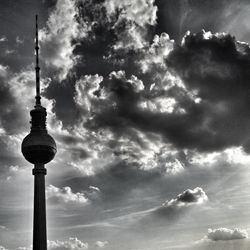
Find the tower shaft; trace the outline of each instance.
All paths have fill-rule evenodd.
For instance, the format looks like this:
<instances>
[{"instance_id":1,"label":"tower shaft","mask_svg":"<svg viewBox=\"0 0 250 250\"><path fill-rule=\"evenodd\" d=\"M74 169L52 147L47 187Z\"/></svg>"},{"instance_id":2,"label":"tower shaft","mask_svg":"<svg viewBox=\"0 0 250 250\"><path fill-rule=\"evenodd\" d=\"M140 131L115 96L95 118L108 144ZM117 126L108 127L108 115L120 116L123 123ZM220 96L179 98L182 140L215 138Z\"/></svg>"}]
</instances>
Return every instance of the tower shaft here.
<instances>
[{"instance_id":1,"label":"tower shaft","mask_svg":"<svg viewBox=\"0 0 250 250\"><path fill-rule=\"evenodd\" d=\"M34 206L33 233L33 250L47 250L47 240L46 219L46 209L45 188L45 181L46 169L43 164L35 164L35 166L33 170L34 180Z\"/></svg>"}]
</instances>

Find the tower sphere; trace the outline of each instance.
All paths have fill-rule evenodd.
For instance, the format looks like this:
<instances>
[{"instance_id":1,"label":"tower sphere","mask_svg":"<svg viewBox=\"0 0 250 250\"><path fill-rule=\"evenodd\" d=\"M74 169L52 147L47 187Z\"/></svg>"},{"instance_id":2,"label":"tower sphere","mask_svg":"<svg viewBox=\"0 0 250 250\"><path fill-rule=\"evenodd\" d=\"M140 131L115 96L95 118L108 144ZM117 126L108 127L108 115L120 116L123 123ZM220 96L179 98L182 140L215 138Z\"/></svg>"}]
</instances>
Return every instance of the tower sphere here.
<instances>
[{"instance_id":1,"label":"tower sphere","mask_svg":"<svg viewBox=\"0 0 250 250\"><path fill-rule=\"evenodd\" d=\"M31 133L27 135L24 139L22 143L22 152L26 160L33 164L37 164L40 163L45 164L51 161L54 157L56 153L56 144L53 138L48 134L47 133L31 132Z\"/></svg>"},{"instance_id":2,"label":"tower sphere","mask_svg":"<svg viewBox=\"0 0 250 250\"><path fill-rule=\"evenodd\" d=\"M26 160L33 164L37 164L40 163L45 164L51 161L54 157L56 153L56 144L54 140L48 133L46 127L46 116L47 114L46 109L39 104L35 106L35 108L30 112L31 116L31 131L24 139L22 143L21 149L24 156Z\"/></svg>"}]
</instances>

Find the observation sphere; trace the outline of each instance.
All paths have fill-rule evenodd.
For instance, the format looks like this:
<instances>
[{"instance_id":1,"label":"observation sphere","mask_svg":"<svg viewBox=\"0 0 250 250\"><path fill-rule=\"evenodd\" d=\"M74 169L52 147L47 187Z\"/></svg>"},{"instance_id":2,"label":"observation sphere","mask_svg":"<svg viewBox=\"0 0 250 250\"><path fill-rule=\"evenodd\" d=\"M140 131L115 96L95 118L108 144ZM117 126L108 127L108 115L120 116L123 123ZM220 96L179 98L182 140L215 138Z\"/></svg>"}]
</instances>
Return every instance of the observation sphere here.
<instances>
[{"instance_id":1,"label":"observation sphere","mask_svg":"<svg viewBox=\"0 0 250 250\"><path fill-rule=\"evenodd\" d=\"M26 160L33 164L45 164L51 161L54 157L57 151L56 148L56 144L54 140L48 133L32 132L31 133L27 135L24 139L22 143L21 149L24 156Z\"/></svg>"}]
</instances>

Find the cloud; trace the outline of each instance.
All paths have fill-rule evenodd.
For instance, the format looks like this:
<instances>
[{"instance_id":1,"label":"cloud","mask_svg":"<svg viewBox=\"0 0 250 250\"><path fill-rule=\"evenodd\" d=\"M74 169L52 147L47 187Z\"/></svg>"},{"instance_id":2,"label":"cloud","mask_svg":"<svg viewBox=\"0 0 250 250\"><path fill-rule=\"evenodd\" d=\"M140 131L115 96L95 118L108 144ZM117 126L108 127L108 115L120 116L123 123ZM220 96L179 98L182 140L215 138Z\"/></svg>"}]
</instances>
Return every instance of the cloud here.
<instances>
[{"instance_id":1,"label":"cloud","mask_svg":"<svg viewBox=\"0 0 250 250\"><path fill-rule=\"evenodd\" d=\"M75 49L75 44L73 44L73 40L78 38L79 36L78 22L76 20L77 11L75 1L71 0L61 0L57 2L55 8L51 13L47 22L47 26L40 31L41 54L42 58L45 62L48 68L53 69L57 72L57 76L59 80L64 80L77 61L77 57L73 53L74 47Z\"/></svg>"},{"instance_id":2,"label":"cloud","mask_svg":"<svg viewBox=\"0 0 250 250\"><path fill-rule=\"evenodd\" d=\"M59 188L52 185L49 185L46 189L47 199L55 203L68 204L85 205L87 202L88 204L88 198L86 198L85 194L80 192L74 193L72 191L70 187L67 187Z\"/></svg>"},{"instance_id":3,"label":"cloud","mask_svg":"<svg viewBox=\"0 0 250 250\"><path fill-rule=\"evenodd\" d=\"M117 10L121 10L118 20L114 26L116 34L118 38L116 43L113 48L116 50L121 49L127 49L136 48L136 49L144 47L146 41L147 29L149 25L155 25L157 16L156 17L157 8L154 4L154 0L148 0L144 1L138 0L134 1L130 0L125 0L117 2L118 1L107 0L109 1L105 1L104 5L106 8L109 15L115 14Z\"/></svg>"},{"instance_id":4,"label":"cloud","mask_svg":"<svg viewBox=\"0 0 250 250\"><path fill-rule=\"evenodd\" d=\"M123 9L124 11L123 15L126 15L127 19L130 19L142 26L146 25L147 24L153 25L156 23L157 15L156 17L157 8L154 4L155 0L148 0L144 1L138 0L134 1L130 0L123 0L118 2L110 0L106 0L104 4L109 14L115 14L117 9Z\"/></svg>"},{"instance_id":5,"label":"cloud","mask_svg":"<svg viewBox=\"0 0 250 250\"><path fill-rule=\"evenodd\" d=\"M154 0L148 0L144 1L138 0L134 1L130 0L116 1L109 0L107 1L82 1L82 6L80 3L80 11L81 23L83 27L89 26L89 29L87 38L91 40L99 39L100 35L98 32L107 37L102 38L105 44L105 38L111 38L110 41L114 50L126 49L126 50L142 48L147 42L147 38L149 27L156 24L157 15L156 17L157 8L154 4Z\"/></svg>"},{"instance_id":6,"label":"cloud","mask_svg":"<svg viewBox=\"0 0 250 250\"><path fill-rule=\"evenodd\" d=\"M156 68L161 69L166 71L167 69L165 60L173 48L174 42L173 40L170 40L169 35L166 33L161 33L160 35L156 35L154 36L152 44L149 46L144 48L144 53L139 57L141 57L138 61L138 63L143 73L151 72Z\"/></svg>"},{"instance_id":7,"label":"cloud","mask_svg":"<svg viewBox=\"0 0 250 250\"><path fill-rule=\"evenodd\" d=\"M159 135L167 142L171 143L179 149L189 149L201 152L210 152L223 150L228 147L243 146L247 152L249 143L249 132L248 128L249 120L246 114L248 112L247 83L249 79L249 75L245 65L249 64L249 46L236 40L228 34L214 34L204 31L196 34L187 33L181 46L168 47L166 55L144 65L142 60L147 61L147 56L142 53L143 56L137 58L137 66L146 65L144 69L145 75L141 72L139 77L137 72L131 79L125 77L116 71L103 79L99 84L99 89L95 92L96 96L91 103L92 116L85 125L90 129L109 129L114 133L127 135L132 127L143 133L154 133ZM144 89L135 89L132 85L137 82L143 83ZM165 41L162 37L163 44L169 42L165 35ZM90 107L90 98L85 107ZM166 64L163 64L165 56ZM153 54L158 53L153 50ZM184 56L187 60L182 60Z\"/></svg>"},{"instance_id":8,"label":"cloud","mask_svg":"<svg viewBox=\"0 0 250 250\"><path fill-rule=\"evenodd\" d=\"M60 240L53 241L49 240L48 243L48 249L53 250L53 249L64 250L75 250L88 249L88 243L83 242L75 237L76 238L72 237L68 239L70 240L62 241L58 241Z\"/></svg>"},{"instance_id":9,"label":"cloud","mask_svg":"<svg viewBox=\"0 0 250 250\"><path fill-rule=\"evenodd\" d=\"M34 87L34 72L28 68L17 73L12 72L9 67L4 66L0 66L0 79L1 83L0 92L1 99L0 103L2 108L2 111L0 117L0 123L3 128L7 134L17 134L24 131L27 126L29 119L29 113L26 111L33 106L34 101L34 97L31 95L27 96L27 98L22 98L24 94L29 93L35 92ZM12 121L15 119L15 122Z\"/></svg>"},{"instance_id":10,"label":"cloud","mask_svg":"<svg viewBox=\"0 0 250 250\"><path fill-rule=\"evenodd\" d=\"M199 1L183 0L170 1L158 0L156 4L158 8L157 17L158 17L156 31L159 32L167 32L171 38L178 42L181 42L181 40L186 31L197 32L204 28L208 30L212 30L214 32L228 32L236 36L239 40L249 41L249 34L247 34L247 27L249 19L247 14L249 10L249 2L242 0L223 0L219 1L213 0L201 0Z\"/></svg>"},{"instance_id":11,"label":"cloud","mask_svg":"<svg viewBox=\"0 0 250 250\"><path fill-rule=\"evenodd\" d=\"M80 170L84 174L91 175L116 162L124 161L128 164L133 164L144 170L150 170L158 168L158 171L164 174L177 174L183 172L185 165L179 155L179 151L165 142L161 136L155 131L150 131L144 130L141 126L148 126L145 123L141 124L138 118L141 115L159 114L159 116L171 113L179 112L178 107L173 98L173 102L164 99L162 86L158 86L151 89L152 93L148 93L143 81L134 75L127 77L125 71L113 71L106 77L98 75L86 75L81 77L76 83L75 88L74 99L78 113L78 117L70 134L76 138L81 138L81 140L73 139L75 147L70 146L69 152L72 148L72 159L70 163L73 167ZM76 145L84 151L83 157L79 158L74 152ZM71 143L67 136L67 144ZM172 86L178 84L173 81ZM149 122L155 122L152 118Z\"/></svg>"},{"instance_id":12,"label":"cloud","mask_svg":"<svg viewBox=\"0 0 250 250\"><path fill-rule=\"evenodd\" d=\"M21 39L18 35L16 38L16 44L19 45L24 43L24 39Z\"/></svg>"},{"instance_id":13,"label":"cloud","mask_svg":"<svg viewBox=\"0 0 250 250\"><path fill-rule=\"evenodd\" d=\"M108 241L96 241L95 244L98 248L102 248L106 247L106 246L108 243Z\"/></svg>"},{"instance_id":14,"label":"cloud","mask_svg":"<svg viewBox=\"0 0 250 250\"><path fill-rule=\"evenodd\" d=\"M1 38L0 36L0 43L3 42L7 42L8 40L6 36L2 36Z\"/></svg>"},{"instance_id":15,"label":"cloud","mask_svg":"<svg viewBox=\"0 0 250 250\"><path fill-rule=\"evenodd\" d=\"M90 102L92 102L95 100L99 101L98 100L97 96L95 94L95 90L96 92L99 88L99 84L103 81L103 77L97 74L95 75L86 75L81 77L76 83L75 88L76 94L74 98L75 101L78 106L79 107L83 110L84 109L87 116L87 112L91 112L94 105Z\"/></svg>"},{"instance_id":16,"label":"cloud","mask_svg":"<svg viewBox=\"0 0 250 250\"><path fill-rule=\"evenodd\" d=\"M233 229L223 228L220 228L216 229L208 229L208 233L206 237L208 239L214 241L224 241L233 240L244 239L248 238L248 234L246 230L236 228L232 230Z\"/></svg>"},{"instance_id":17,"label":"cloud","mask_svg":"<svg viewBox=\"0 0 250 250\"><path fill-rule=\"evenodd\" d=\"M3 246L0 245L0 250L9 250Z\"/></svg>"},{"instance_id":18,"label":"cloud","mask_svg":"<svg viewBox=\"0 0 250 250\"><path fill-rule=\"evenodd\" d=\"M79 58L78 63L74 69L78 78L82 75L82 73L94 75L98 73L100 75L106 76L111 72L115 70L122 70L124 67L124 62L127 62L131 56L128 57L129 54L133 55L135 51L142 49L146 46L149 46L149 42L153 35L153 28L156 23L157 15L156 17L157 8L153 0L149 0L143 1L139 0L133 1L129 0L119 1L102 1L80 0L77 5L78 9L77 19L79 23L79 29L81 34L83 34L82 39L79 40L74 51L74 55ZM129 68L133 69L133 65L127 64Z\"/></svg>"},{"instance_id":19,"label":"cloud","mask_svg":"<svg viewBox=\"0 0 250 250\"><path fill-rule=\"evenodd\" d=\"M74 100L80 112L79 123L75 128L75 132L82 135L82 138L88 138L88 143L93 141L91 149L95 149L95 155L99 152L103 156L109 156L108 163L112 163L114 157L135 163L145 169L154 168L156 165L170 173L179 172L184 167L180 161L170 154L177 156L175 150L167 144L163 142L161 136L157 136L157 127L155 126L156 131L144 130L143 126L147 126L149 122L156 122L154 118L150 119L150 114L155 115L163 116L168 113L175 112L176 107L172 107L171 101L167 110L166 101L163 96L157 98L161 90L152 90L152 98L145 88L144 81L133 75L128 79L124 71L112 71L107 78L97 75L88 75L84 76L76 83ZM141 123L139 118L142 116L151 120L146 123ZM89 153L90 159L94 154ZM100 155L96 158L100 159ZM78 128L83 127L83 129Z\"/></svg>"},{"instance_id":20,"label":"cloud","mask_svg":"<svg viewBox=\"0 0 250 250\"><path fill-rule=\"evenodd\" d=\"M100 189L97 187L93 186L89 186L89 189L95 192L100 192Z\"/></svg>"},{"instance_id":21,"label":"cloud","mask_svg":"<svg viewBox=\"0 0 250 250\"><path fill-rule=\"evenodd\" d=\"M4 77L3 78L7 76L8 70L8 66L0 65L0 77Z\"/></svg>"},{"instance_id":22,"label":"cloud","mask_svg":"<svg viewBox=\"0 0 250 250\"><path fill-rule=\"evenodd\" d=\"M188 189L186 190L182 193L177 196L177 198L169 200L164 203L163 202L162 208L176 208L187 207L196 204L201 204L207 201L208 199L208 198L206 194L201 187L197 187L193 189L194 190Z\"/></svg>"},{"instance_id":23,"label":"cloud","mask_svg":"<svg viewBox=\"0 0 250 250\"><path fill-rule=\"evenodd\" d=\"M181 46L177 47L170 54L167 60L171 66L182 79L187 89L195 91L200 100L198 103L189 103L186 109L187 116L191 118L194 111L197 119L193 119L185 123L186 137L190 139L187 140L186 147L191 147L194 139L197 149L201 151L211 151L220 150L228 147L244 145L245 150L248 151L249 129L248 131L249 121L248 116L244 115L248 112L249 107L248 98L246 94L248 90L248 84L250 76L248 72L247 67L250 61L250 50L248 45L238 42L235 38L228 34L222 33L215 34L203 31L196 34L189 33L185 36ZM176 143L179 138L175 138Z\"/></svg>"}]
</instances>

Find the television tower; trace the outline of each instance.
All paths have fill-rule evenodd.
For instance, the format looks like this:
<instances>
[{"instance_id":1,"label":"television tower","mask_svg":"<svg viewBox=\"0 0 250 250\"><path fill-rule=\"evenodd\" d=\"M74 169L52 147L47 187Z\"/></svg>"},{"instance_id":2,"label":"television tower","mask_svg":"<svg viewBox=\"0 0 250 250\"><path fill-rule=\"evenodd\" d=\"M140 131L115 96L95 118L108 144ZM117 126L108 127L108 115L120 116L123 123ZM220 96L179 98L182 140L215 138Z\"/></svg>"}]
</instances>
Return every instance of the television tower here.
<instances>
[{"instance_id":1,"label":"television tower","mask_svg":"<svg viewBox=\"0 0 250 250\"><path fill-rule=\"evenodd\" d=\"M35 100L36 98L34 109L30 111L31 119L31 131L24 139L21 147L22 153L25 159L34 165L32 172L34 176L34 200L33 235L33 250L47 250L46 215L45 183L45 179L46 171L45 164L51 161L54 157L56 153L56 144L54 140L48 133L46 127L46 119L47 113L45 108L41 106L40 85L40 76L39 57L38 34L38 18L36 14L36 39L35 43L36 59L36 65L35 69L36 73L36 93Z\"/></svg>"}]
</instances>

